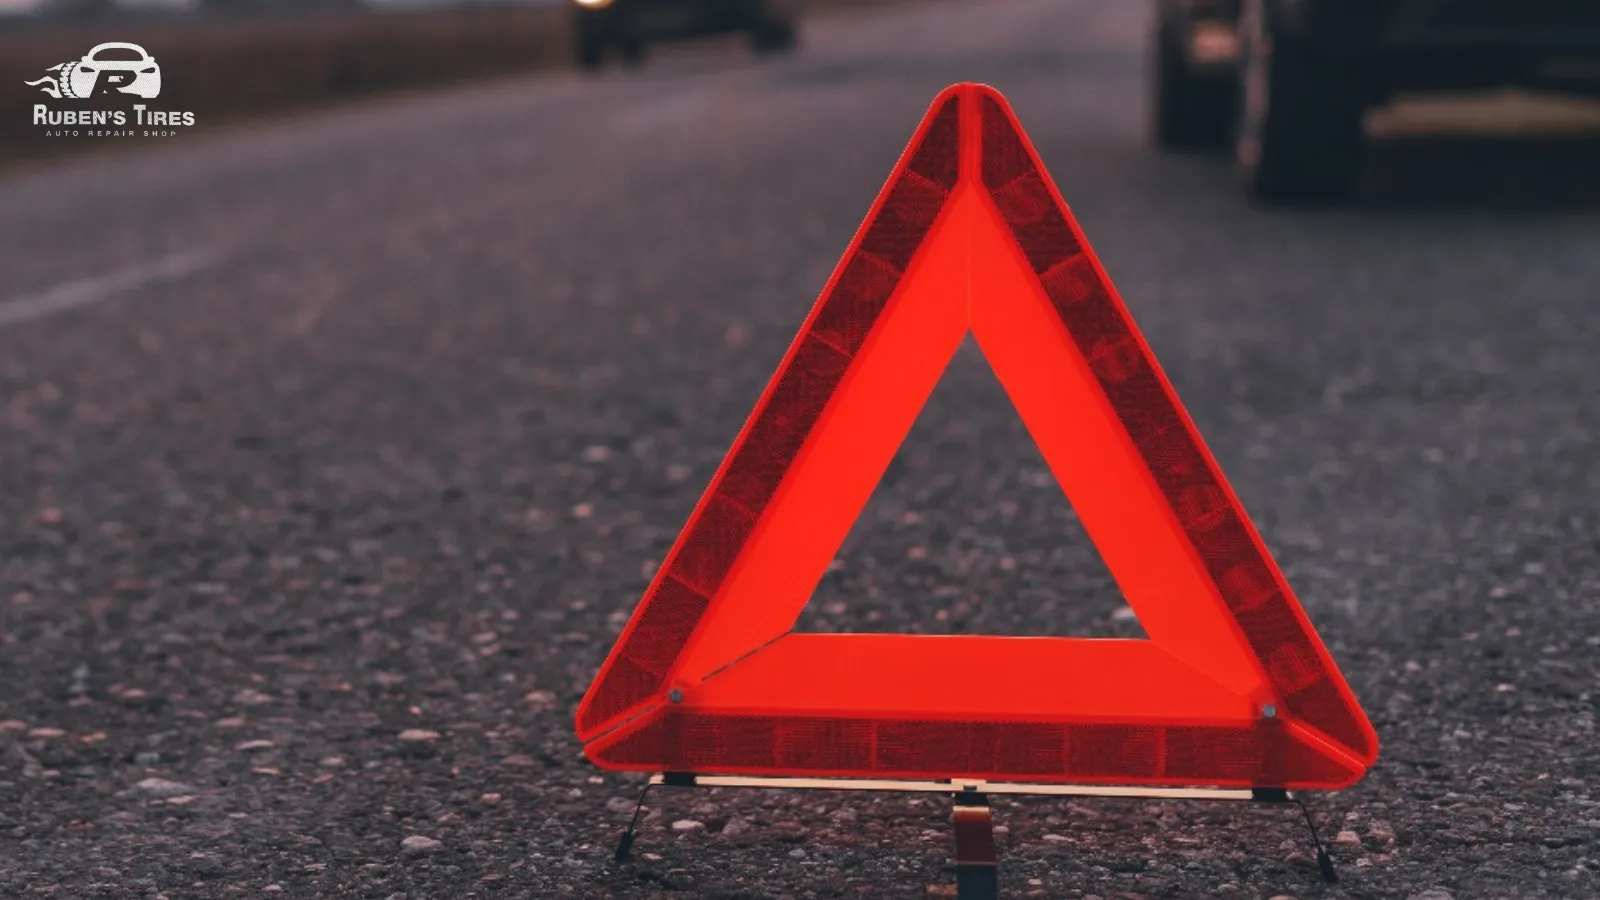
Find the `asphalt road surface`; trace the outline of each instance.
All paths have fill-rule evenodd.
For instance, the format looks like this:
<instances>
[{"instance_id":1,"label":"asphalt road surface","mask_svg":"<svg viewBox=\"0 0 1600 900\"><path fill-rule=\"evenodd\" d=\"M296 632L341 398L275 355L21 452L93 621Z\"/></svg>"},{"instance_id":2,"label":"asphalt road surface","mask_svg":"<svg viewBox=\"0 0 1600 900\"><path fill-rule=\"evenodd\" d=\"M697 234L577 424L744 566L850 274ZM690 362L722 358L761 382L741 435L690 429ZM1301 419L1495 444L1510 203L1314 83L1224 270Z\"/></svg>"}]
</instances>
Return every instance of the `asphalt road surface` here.
<instances>
[{"instance_id":1,"label":"asphalt road surface","mask_svg":"<svg viewBox=\"0 0 1600 900\"><path fill-rule=\"evenodd\" d=\"M1145 5L1109 0L925 3L815 20L801 55L761 64L722 44L669 54L637 74L557 75L417 95L9 173L0 185L0 895L28 897L948 897L947 803L899 796L718 792L665 794L653 803L630 868L609 861L639 782L588 766L571 732L577 702L935 92L954 80L985 80L1006 91L1149 340L1379 730L1382 759L1355 789L1311 799L1344 879L1323 887L1291 810L1235 805L1029 799L997 803L1004 887L1012 897L1587 897L1600 895L1600 761L1595 725L1600 630L1600 211L1595 133L1544 139L1396 139L1378 147L1365 199L1341 210L1269 213L1246 206L1224 161L1154 155L1141 113ZM1137 636L1139 631L977 352L960 353L802 622L809 629Z\"/></svg>"}]
</instances>

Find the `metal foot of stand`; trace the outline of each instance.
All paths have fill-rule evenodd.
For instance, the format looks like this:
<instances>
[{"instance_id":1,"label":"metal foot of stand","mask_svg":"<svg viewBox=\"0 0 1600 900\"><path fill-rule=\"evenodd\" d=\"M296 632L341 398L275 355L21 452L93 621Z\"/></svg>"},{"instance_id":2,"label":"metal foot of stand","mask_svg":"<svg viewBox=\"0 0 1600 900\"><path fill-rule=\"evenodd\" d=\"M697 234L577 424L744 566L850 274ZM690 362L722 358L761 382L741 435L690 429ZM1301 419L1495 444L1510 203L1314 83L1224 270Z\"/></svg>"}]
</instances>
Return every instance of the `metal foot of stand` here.
<instances>
[{"instance_id":1,"label":"metal foot of stand","mask_svg":"<svg viewBox=\"0 0 1600 900\"><path fill-rule=\"evenodd\" d=\"M957 891L958 900L998 900L998 867L991 808L986 795L972 787L964 787L955 793L951 819L954 836Z\"/></svg>"},{"instance_id":2,"label":"metal foot of stand","mask_svg":"<svg viewBox=\"0 0 1600 900\"><path fill-rule=\"evenodd\" d=\"M620 839L614 854L614 860L618 863L625 863L630 859L639 821L650 789L658 785L673 787L694 787L698 783L695 775L684 773L665 773L653 776L647 781L641 791L634 811L627 828Z\"/></svg>"},{"instance_id":3,"label":"metal foot of stand","mask_svg":"<svg viewBox=\"0 0 1600 900\"><path fill-rule=\"evenodd\" d=\"M634 811L626 830L621 837L614 853L614 860L618 863L626 863L630 858L632 849L636 836L637 826L644 807L645 801L654 782L646 782L640 794Z\"/></svg>"},{"instance_id":4,"label":"metal foot of stand","mask_svg":"<svg viewBox=\"0 0 1600 900\"><path fill-rule=\"evenodd\" d=\"M1338 882L1338 877L1331 856L1321 842L1317 828L1305 803L1298 797L1294 797L1293 801L1300 808L1305 820L1315 848L1317 862L1322 878L1326 883L1333 884Z\"/></svg>"},{"instance_id":5,"label":"metal foot of stand","mask_svg":"<svg viewBox=\"0 0 1600 900\"><path fill-rule=\"evenodd\" d=\"M1331 857L1323 845L1308 807L1301 799L1282 788L1233 789L1162 788L996 783L977 781L906 781L898 780L722 776L703 776L675 772L652 776L641 791L630 823L619 841L614 857L619 864L629 860L646 799L652 787L729 787L783 789L888 791L949 794L953 799L951 822L954 835L958 898L962 900L998 900L998 865L989 795L1031 795L1153 799L1256 801L1277 804L1294 803L1301 811L1311 835L1321 876L1329 884L1338 880Z\"/></svg>"},{"instance_id":6,"label":"metal foot of stand","mask_svg":"<svg viewBox=\"0 0 1600 900\"><path fill-rule=\"evenodd\" d=\"M1292 802L1298 807L1304 819L1311 837L1320 874L1326 883L1333 884L1339 881L1331 856L1323 844L1309 809L1301 798L1281 788L1259 788L1252 791L1252 799L1262 802L1275 803L1283 803Z\"/></svg>"}]
</instances>

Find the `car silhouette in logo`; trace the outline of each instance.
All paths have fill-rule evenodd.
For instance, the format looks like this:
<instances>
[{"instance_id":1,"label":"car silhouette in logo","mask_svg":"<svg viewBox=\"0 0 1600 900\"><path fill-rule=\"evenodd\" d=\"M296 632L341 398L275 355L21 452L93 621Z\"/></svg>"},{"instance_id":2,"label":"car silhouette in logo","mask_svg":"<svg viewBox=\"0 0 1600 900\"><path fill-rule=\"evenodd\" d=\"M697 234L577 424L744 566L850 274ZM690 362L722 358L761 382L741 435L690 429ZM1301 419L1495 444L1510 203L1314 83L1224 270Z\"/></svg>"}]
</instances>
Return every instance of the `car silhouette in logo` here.
<instances>
[{"instance_id":1,"label":"car silhouette in logo","mask_svg":"<svg viewBox=\"0 0 1600 900\"><path fill-rule=\"evenodd\" d=\"M159 95L161 87L160 69L153 57L139 45L123 42L108 42L97 45L79 60L54 66L47 70L56 74L24 84L37 87L56 99L87 99L97 94L123 93L151 99Z\"/></svg>"}]
</instances>

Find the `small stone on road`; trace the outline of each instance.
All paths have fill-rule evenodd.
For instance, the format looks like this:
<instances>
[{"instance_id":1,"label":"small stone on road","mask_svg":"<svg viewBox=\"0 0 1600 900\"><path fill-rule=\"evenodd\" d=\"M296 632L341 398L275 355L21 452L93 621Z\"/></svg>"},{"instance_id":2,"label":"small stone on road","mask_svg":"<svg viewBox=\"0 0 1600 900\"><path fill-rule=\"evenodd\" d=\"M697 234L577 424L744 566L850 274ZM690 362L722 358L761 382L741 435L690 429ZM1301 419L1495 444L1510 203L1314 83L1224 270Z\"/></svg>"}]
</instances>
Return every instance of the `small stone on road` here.
<instances>
[{"instance_id":1,"label":"small stone on road","mask_svg":"<svg viewBox=\"0 0 1600 900\"><path fill-rule=\"evenodd\" d=\"M160 778L146 778L135 785L136 789L151 796L161 798L168 798L187 795L193 793L193 788L187 784Z\"/></svg>"},{"instance_id":2,"label":"small stone on road","mask_svg":"<svg viewBox=\"0 0 1600 900\"><path fill-rule=\"evenodd\" d=\"M441 842L421 835L410 835L401 841L402 850L409 855L422 855L434 852L443 846Z\"/></svg>"}]
</instances>

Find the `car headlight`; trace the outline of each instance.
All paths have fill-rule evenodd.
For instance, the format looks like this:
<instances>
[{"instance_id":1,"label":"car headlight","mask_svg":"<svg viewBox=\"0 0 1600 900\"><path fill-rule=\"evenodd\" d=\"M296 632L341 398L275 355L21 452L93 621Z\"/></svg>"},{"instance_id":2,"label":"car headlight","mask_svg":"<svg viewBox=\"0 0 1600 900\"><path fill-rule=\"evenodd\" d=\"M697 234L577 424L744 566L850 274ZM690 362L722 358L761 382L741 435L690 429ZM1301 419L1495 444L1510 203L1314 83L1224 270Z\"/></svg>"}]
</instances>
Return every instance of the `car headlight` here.
<instances>
[{"instance_id":1,"label":"car headlight","mask_svg":"<svg viewBox=\"0 0 1600 900\"><path fill-rule=\"evenodd\" d=\"M573 0L578 5L587 8L602 8L611 4L614 0Z\"/></svg>"}]
</instances>

